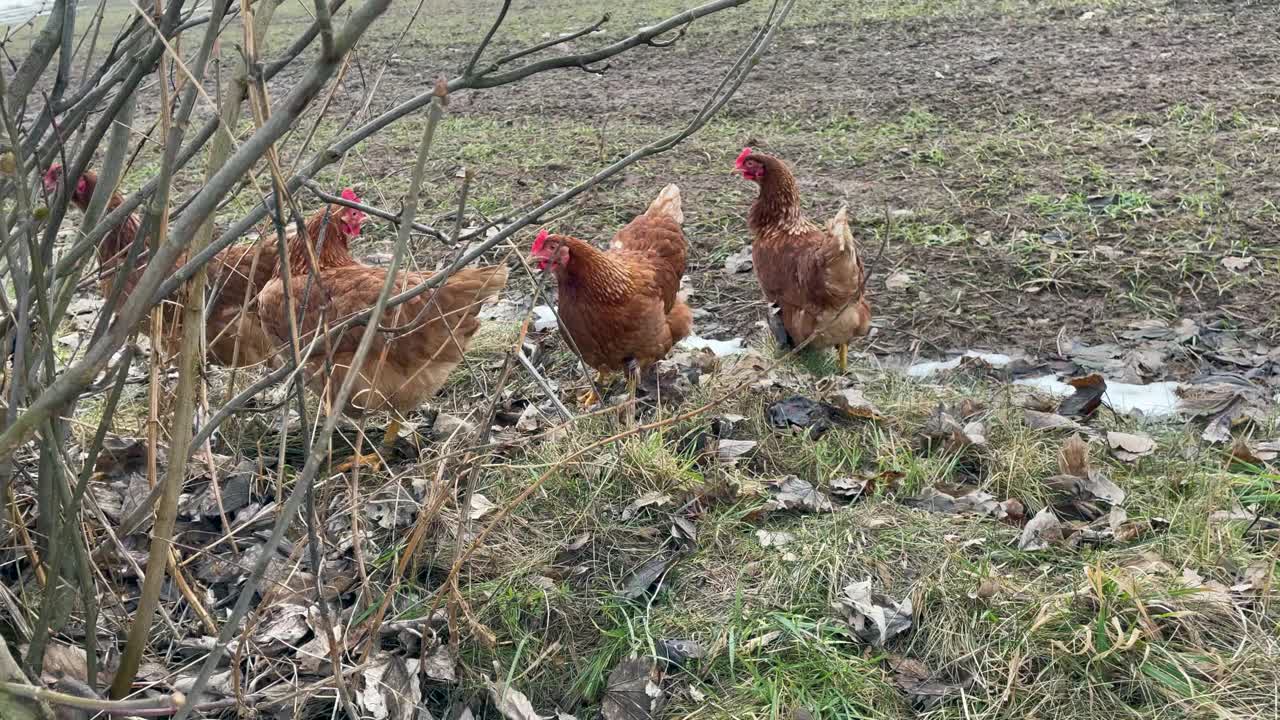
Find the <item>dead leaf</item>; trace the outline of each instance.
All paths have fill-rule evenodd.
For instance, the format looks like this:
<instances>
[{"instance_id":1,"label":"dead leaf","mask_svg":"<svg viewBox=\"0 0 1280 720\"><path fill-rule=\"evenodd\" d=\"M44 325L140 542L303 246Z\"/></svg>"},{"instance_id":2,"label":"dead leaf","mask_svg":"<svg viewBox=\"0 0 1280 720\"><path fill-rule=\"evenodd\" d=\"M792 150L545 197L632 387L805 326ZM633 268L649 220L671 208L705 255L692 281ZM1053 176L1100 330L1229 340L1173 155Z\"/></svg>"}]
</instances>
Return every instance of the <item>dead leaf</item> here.
<instances>
[{"instance_id":1,"label":"dead leaf","mask_svg":"<svg viewBox=\"0 0 1280 720\"><path fill-rule=\"evenodd\" d=\"M509 720L551 720L551 716L542 716L535 711L526 695L500 681L496 681L486 678L486 683L488 687L493 704L500 713Z\"/></svg>"},{"instance_id":2,"label":"dead leaf","mask_svg":"<svg viewBox=\"0 0 1280 720\"><path fill-rule=\"evenodd\" d=\"M1024 424L1031 429L1044 431L1057 430L1067 430L1079 432L1086 431L1083 426L1071 419L1055 413L1043 412L1030 409L1024 409L1023 414Z\"/></svg>"},{"instance_id":3,"label":"dead leaf","mask_svg":"<svg viewBox=\"0 0 1280 720\"><path fill-rule=\"evenodd\" d=\"M605 720L647 720L654 717L663 695L660 684L662 676L661 670L651 658L632 657L622 662L610 673L601 706L601 711Z\"/></svg>"},{"instance_id":4,"label":"dead leaf","mask_svg":"<svg viewBox=\"0 0 1280 720\"><path fill-rule=\"evenodd\" d=\"M760 649L766 648L782 636L782 632L778 630L774 630L752 638L743 643L741 647L741 652L748 655Z\"/></svg>"},{"instance_id":5,"label":"dead leaf","mask_svg":"<svg viewBox=\"0 0 1280 720\"><path fill-rule=\"evenodd\" d=\"M750 272L753 268L752 245L746 245L726 258L724 266L726 272L733 274Z\"/></svg>"},{"instance_id":6,"label":"dead leaf","mask_svg":"<svg viewBox=\"0 0 1280 720\"><path fill-rule=\"evenodd\" d=\"M679 558L676 554L654 556L627 576L623 583L623 588L619 594L622 598L630 600L635 599L647 592L652 585L659 580Z\"/></svg>"},{"instance_id":7,"label":"dead leaf","mask_svg":"<svg viewBox=\"0 0 1280 720\"><path fill-rule=\"evenodd\" d=\"M533 433L538 431L541 425L541 421L542 417L541 413L535 405L529 404L524 409L515 424L516 429L525 433Z\"/></svg>"},{"instance_id":8,"label":"dead leaf","mask_svg":"<svg viewBox=\"0 0 1280 720\"><path fill-rule=\"evenodd\" d=\"M697 528L693 521L686 517L676 516L672 518L673 523L670 532L671 537L682 547L691 548L696 545L697 535Z\"/></svg>"},{"instance_id":9,"label":"dead leaf","mask_svg":"<svg viewBox=\"0 0 1280 720\"><path fill-rule=\"evenodd\" d=\"M479 493L472 493L468 516L471 521L476 521L481 519L497 508L487 497Z\"/></svg>"},{"instance_id":10,"label":"dead leaf","mask_svg":"<svg viewBox=\"0 0 1280 720\"><path fill-rule=\"evenodd\" d=\"M886 660L893 673L893 684L906 696L915 710L921 712L931 709L947 698L960 696L974 684L973 677L969 674L955 682L947 682L937 674L932 673L924 663L919 660L891 655Z\"/></svg>"},{"instance_id":11,"label":"dead leaf","mask_svg":"<svg viewBox=\"0 0 1280 720\"><path fill-rule=\"evenodd\" d=\"M331 666L331 659L330 634L317 606L313 606L308 609L308 624L312 629L314 636L310 641L298 648L297 653L298 665L309 673L316 673L323 667ZM344 639L346 627L343 623L337 623L332 629L332 636L336 641L339 654L346 651Z\"/></svg>"},{"instance_id":12,"label":"dead leaf","mask_svg":"<svg viewBox=\"0 0 1280 720\"><path fill-rule=\"evenodd\" d=\"M1057 411L1060 415L1085 418L1092 416L1099 406L1106 391L1106 382L1101 374L1095 373L1082 377L1069 380L1068 384L1075 388L1075 392L1062 400Z\"/></svg>"},{"instance_id":13,"label":"dead leaf","mask_svg":"<svg viewBox=\"0 0 1280 720\"><path fill-rule=\"evenodd\" d=\"M912 279L905 271L896 271L888 276L885 281L885 286L887 290L896 291L906 289L912 285Z\"/></svg>"},{"instance_id":14,"label":"dead leaf","mask_svg":"<svg viewBox=\"0 0 1280 720\"><path fill-rule=\"evenodd\" d=\"M926 489L920 496L902 501L906 505L933 512L948 514L974 514L993 517L1002 520L1010 516L1015 506L1020 513L1020 504L1013 500L997 501L993 495L977 489L955 496L932 487Z\"/></svg>"},{"instance_id":15,"label":"dead leaf","mask_svg":"<svg viewBox=\"0 0 1280 720\"><path fill-rule=\"evenodd\" d=\"M1087 477L1090 469L1088 444L1082 439L1080 435L1076 434L1067 439L1063 444L1059 454L1059 469L1062 474L1080 477Z\"/></svg>"},{"instance_id":16,"label":"dead leaf","mask_svg":"<svg viewBox=\"0 0 1280 720\"><path fill-rule=\"evenodd\" d=\"M971 447L982 447L986 445L985 428L981 422L973 422L963 425L951 415L940 405L921 428L917 437L917 445L926 452L936 452L940 450L955 453Z\"/></svg>"},{"instance_id":17,"label":"dead leaf","mask_svg":"<svg viewBox=\"0 0 1280 720\"><path fill-rule=\"evenodd\" d=\"M853 417L876 420L881 420L885 417L881 412L872 402L865 398L861 390L854 388L847 388L836 392L828 397L828 402L848 416Z\"/></svg>"},{"instance_id":18,"label":"dead leaf","mask_svg":"<svg viewBox=\"0 0 1280 720\"><path fill-rule=\"evenodd\" d=\"M793 396L780 401L773 403L766 408L766 416L771 426L780 430L786 430L792 428L806 428L810 430L809 437L815 440L828 430L835 421L847 422L845 414L829 404L818 402L803 396Z\"/></svg>"},{"instance_id":19,"label":"dead leaf","mask_svg":"<svg viewBox=\"0 0 1280 720\"><path fill-rule=\"evenodd\" d=\"M870 492L869 488L873 483L873 478L838 478L830 482L830 491L833 496L849 502L854 502Z\"/></svg>"},{"instance_id":20,"label":"dead leaf","mask_svg":"<svg viewBox=\"0 0 1280 720\"><path fill-rule=\"evenodd\" d=\"M758 443L752 440L732 440L720 439L717 444L716 452L718 461L727 465L733 465L744 458L745 455L755 449Z\"/></svg>"},{"instance_id":21,"label":"dead leaf","mask_svg":"<svg viewBox=\"0 0 1280 720\"><path fill-rule=\"evenodd\" d=\"M998 578L992 577L985 577L979 583L976 589L968 594L971 599L978 599L985 600L995 596L1000 590L1001 586Z\"/></svg>"},{"instance_id":22,"label":"dead leaf","mask_svg":"<svg viewBox=\"0 0 1280 720\"><path fill-rule=\"evenodd\" d=\"M1249 256L1238 257L1234 256L1223 257L1220 263L1226 268L1234 272L1242 272L1248 269L1253 263L1254 259Z\"/></svg>"},{"instance_id":23,"label":"dead leaf","mask_svg":"<svg viewBox=\"0 0 1280 720\"><path fill-rule=\"evenodd\" d=\"M399 484L392 484L379 490L366 504L366 514L368 518L382 528L388 530L411 527L416 520L420 507L417 500L408 489Z\"/></svg>"},{"instance_id":24,"label":"dead leaf","mask_svg":"<svg viewBox=\"0 0 1280 720\"><path fill-rule=\"evenodd\" d=\"M677 639L663 639L657 644L658 656L670 666L685 669L690 660L700 660L706 658L707 652L705 648L696 641Z\"/></svg>"},{"instance_id":25,"label":"dead leaf","mask_svg":"<svg viewBox=\"0 0 1280 720\"><path fill-rule=\"evenodd\" d=\"M1062 543L1064 536L1061 523L1051 509L1046 507L1033 517L1024 528L1018 544L1019 549L1030 551L1044 550L1055 544Z\"/></svg>"},{"instance_id":26,"label":"dead leaf","mask_svg":"<svg viewBox=\"0 0 1280 720\"><path fill-rule=\"evenodd\" d=\"M1280 457L1280 440L1256 443L1252 445L1244 438L1238 438L1231 448L1231 455L1233 459L1242 463L1258 467L1265 465Z\"/></svg>"},{"instance_id":27,"label":"dead leaf","mask_svg":"<svg viewBox=\"0 0 1280 720\"><path fill-rule=\"evenodd\" d=\"M362 672L363 686L356 694L357 701L372 720L416 720L416 708L420 705L422 698L421 686L417 671L418 660L408 661L404 658L384 653L371 660Z\"/></svg>"},{"instance_id":28,"label":"dead leaf","mask_svg":"<svg viewBox=\"0 0 1280 720\"><path fill-rule=\"evenodd\" d=\"M458 660L450 648L449 643L439 643L436 647L425 659L422 670L427 677L438 682L457 683L456 669Z\"/></svg>"},{"instance_id":29,"label":"dead leaf","mask_svg":"<svg viewBox=\"0 0 1280 720\"><path fill-rule=\"evenodd\" d=\"M764 547L779 547L787 544L795 539L790 532L762 530L757 530L756 535L761 546Z\"/></svg>"},{"instance_id":30,"label":"dead leaf","mask_svg":"<svg viewBox=\"0 0 1280 720\"><path fill-rule=\"evenodd\" d=\"M1156 445L1155 440L1144 434L1133 434L1117 432L1108 432L1106 437L1113 456L1124 462L1135 462L1139 459L1150 455L1154 452Z\"/></svg>"},{"instance_id":31,"label":"dead leaf","mask_svg":"<svg viewBox=\"0 0 1280 720\"><path fill-rule=\"evenodd\" d=\"M1250 390L1236 384L1223 382L1181 386L1175 391L1179 397L1178 411L1192 418L1210 418L1201 437L1212 444L1224 444L1231 440L1232 431L1238 423L1245 421L1250 417L1251 403L1249 399Z\"/></svg>"},{"instance_id":32,"label":"dead leaf","mask_svg":"<svg viewBox=\"0 0 1280 720\"><path fill-rule=\"evenodd\" d=\"M912 603L909 597L898 602L885 595L872 593L870 579L849 584L844 588L834 608L846 623L861 640L877 647L883 647L888 640L910 629L912 625Z\"/></svg>"},{"instance_id":33,"label":"dead leaf","mask_svg":"<svg viewBox=\"0 0 1280 720\"><path fill-rule=\"evenodd\" d=\"M72 678L81 682L87 682L87 657L85 651L81 648L58 642L50 642L46 645L42 668L42 678L51 683L64 676ZM22 651L25 656L30 646L23 646Z\"/></svg>"},{"instance_id":34,"label":"dead leaf","mask_svg":"<svg viewBox=\"0 0 1280 720\"><path fill-rule=\"evenodd\" d=\"M1239 573L1236 583L1230 589L1234 594L1252 596L1265 594L1271 586L1275 573L1275 565L1268 561L1259 561L1251 564Z\"/></svg>"},{"instance_id":35,"label":"dead leaf","mask_svg":"<svg viewBox=\"0 0 1280 720\"><path fill-rule=\"evenodd\" d=\"M268 610L265 620L258 624L253 636L259 652L268 657L276 656L296 646L301 639L312 631L307 621L308 613L307 606L282 602L273 604Z\"/></svg>"},{"instance_id":36,"label":"dead leaf","mask_svg":"<svg viewBox=\"0 0 1280 720\"><path fill-rule=\"evenodd\" d=\"M622 521L629 521L638 515L640 510L652 506L662 506L672 503L672 497L659 491L650 491L635 500L624 509L621 515Z\"/></svg>"},{"instance_id":37,"label":"dead leaf","mask_svg":"<svg viewBox=\"0 0 1280 720\"><path fill-rule=\"evenodd\" d=\"M766 481L773 493L773 497L765 505L765 511L792 510L814 513L835 512L835 507L827 496L814 488L811 484L792 475L778 480Z\"/></svg>"}]
</instances>

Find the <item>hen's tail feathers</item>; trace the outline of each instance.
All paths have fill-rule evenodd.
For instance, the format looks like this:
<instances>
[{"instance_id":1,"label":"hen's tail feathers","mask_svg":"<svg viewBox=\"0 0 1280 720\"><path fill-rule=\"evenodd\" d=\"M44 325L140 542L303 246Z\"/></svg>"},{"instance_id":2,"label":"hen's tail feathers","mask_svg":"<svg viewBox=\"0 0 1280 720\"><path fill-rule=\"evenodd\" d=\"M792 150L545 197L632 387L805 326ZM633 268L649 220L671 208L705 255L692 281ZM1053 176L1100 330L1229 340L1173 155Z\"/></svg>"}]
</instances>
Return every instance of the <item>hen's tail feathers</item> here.
<instances>
[{"instance_id":1,"label":"hen's tail feathers","mask_svg":"<svg viewBox=\"0 0 1280 720\"><path fill-rule=\"evenodd\" d=\"M490 300L495 299L505 286L507 282L509 271L505 265L495 265L460 269L445 282L446 286L470 289L475 292L476 300Z\"/></svg>"},{"instance_id":2,"label":"hen's tail feathers","mask_svg":"<svg viewBox=\"0 0 1280 720\"><path fill-rule=\"evenodd\" d=\"M505 265L490 266L465 268L458 271L446 281L445 288L451 290L456 289L458 294L454 296L461 306L452 312L446 308L445 313L457 313L463 318L478 317L482 304L496 300L506 285L509 271Z\"/></svg>"},{"instance_id":3,"label":"hen's tail feathers","mask_svg":"<svg viewBox=\"0 0 1280 720\"><path fill-rule=\"evenodd\" d=\"M679 187L675 183L665 186L647 209L646 214L652 216L660 216L669 218L679 225L683 225L684 218L682 210L682 199Z\"/></svg>"},{"instance_id":4,"label":"hen's tail feathers","mask_svg":"<svg viewBox=\"0 0 1280 720\"><path fill-rule=\"evenodd\" d=\"M827 223L826 232L835 240L842 251L850 255L856 262L860 263L854 237L850 228L847 215L847 206L843 206L834 218Z\"/></svg>"},{"instance_id":5,"label":"hen's tail feathers","mask_svg":"<svg viewBox=\"0 0 1280 720\"><path fill-rule=\"evenodd\" d=\"M692 331L693 319L691 309L682 299L678 299L667 315L667 321L673 344L689 336Z\"/></svg>"}]
</instances>

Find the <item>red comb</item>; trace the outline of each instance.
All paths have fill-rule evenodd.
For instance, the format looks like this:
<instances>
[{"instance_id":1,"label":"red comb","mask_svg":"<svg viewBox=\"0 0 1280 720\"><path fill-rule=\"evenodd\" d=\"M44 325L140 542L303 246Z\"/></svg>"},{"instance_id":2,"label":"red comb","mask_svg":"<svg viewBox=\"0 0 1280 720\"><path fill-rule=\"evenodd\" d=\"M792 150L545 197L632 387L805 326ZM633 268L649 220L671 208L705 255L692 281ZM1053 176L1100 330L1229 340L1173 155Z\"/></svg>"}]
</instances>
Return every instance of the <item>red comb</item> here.
<instances>
[{"instance_id":1,"label":"red comb","mask_svg":"<svg viewBox=\"0 0 1280 720\"><path fill-rule=\"evenodd\" d=\"M352 188L345 188L341 194L342 199L354 202L360 202L360 198L356 194Z\"/></svg>"},{"instance_id":2,"label":"red comb","mask_svg":"<svg viewBox=\"0 0 1280 720\"><path fill-rule=\"evenodd\" d=\"M743 166L746 159L751 156L753 150L749 147L745 147L735 161L735 167L740 168Z\"/></svg>"},{"instance_id":3,"label":"red comb","mask_svg":"<svg viewBox=\"0 0 1280 720\"><path fill-rule=\"evenodd\" d=\"M549 234L547 230L543 227L538 234L532 247L532 252L537 253L542 249Z\"/></svg>"}]
</instances>

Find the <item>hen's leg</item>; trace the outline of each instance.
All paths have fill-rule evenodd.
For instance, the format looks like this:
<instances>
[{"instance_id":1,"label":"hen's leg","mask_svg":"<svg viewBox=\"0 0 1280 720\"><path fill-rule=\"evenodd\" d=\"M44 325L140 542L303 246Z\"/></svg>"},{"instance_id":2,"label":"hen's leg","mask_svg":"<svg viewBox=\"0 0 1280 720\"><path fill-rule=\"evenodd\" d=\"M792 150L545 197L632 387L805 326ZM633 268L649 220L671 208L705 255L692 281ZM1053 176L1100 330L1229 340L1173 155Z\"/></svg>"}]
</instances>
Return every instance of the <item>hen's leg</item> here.
<instances>
[{"instance_id":1,"label":"hen's leg","mask_svg":"<svg viewBox=\"0 0 1280 720\"><path fill-rule=\"evenodd\" d=\"M845 373L847 369L848 345L847 343L843 343L837 346L838 354L838 369L841 374Z\"/></svg>"},{"instance_id":2,"label":"hen's leg","mask_svg":"<svg viewBox=\"0 0 1280 720\"><path fill-rule=\"evenodd\" d=\"M777 305L771 305L767 317L767 324L776 342L781 349L788 350L792 347L792 340L787 330L783 319L781 307Z\"/></svg>"},{"instance_id":3,"label":"hen's leg","mask_svg":"<svg viewBox=\"0 0 1280 720\"><path fill-rule=\"evenodd\" d=\"M585 408L604 402L596 391L596 387L605 388L608 375L602 371L597 371L596 378L594 384L578 396L579 407Z\"/></svg>"},{"instance_id":4,"label":"hen's leg","mask_svg":"<svg viewBox=\"0 0 1280 720\"><path fill-rule=\"evenodd\" d=\"M640 367L637 361L632 358L625 360L625 369L627 377L627 394L628 400L626 414L627 423L634 423L636 412L636 402L638 385L640 377Z\"/></svg>"},{"instance_id":5,"label":"hen's leg","mask_svg":"<svg viewBox=\"0 0 1280 720\"><path fill-rule=\"evenodd\" d=\"M335 472L346 472L352 469L357 465L365 466L374 472L381 467L384 454L389 454L394 446L400 430L400 422L396 419L392 419L385 429L381 445L378 451L352 457L335 468Z\"/></svg>"}]
</instances>

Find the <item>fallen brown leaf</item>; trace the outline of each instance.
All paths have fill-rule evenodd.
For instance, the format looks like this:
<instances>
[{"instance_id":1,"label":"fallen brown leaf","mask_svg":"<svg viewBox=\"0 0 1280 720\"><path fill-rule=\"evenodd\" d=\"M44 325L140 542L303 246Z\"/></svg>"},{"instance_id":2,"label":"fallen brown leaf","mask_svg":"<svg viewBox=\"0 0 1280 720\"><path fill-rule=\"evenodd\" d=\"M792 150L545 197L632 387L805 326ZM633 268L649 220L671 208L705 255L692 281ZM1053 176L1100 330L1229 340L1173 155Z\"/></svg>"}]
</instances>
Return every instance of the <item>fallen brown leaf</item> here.
<instances>
[{"instance_id":1,"label":"fallen brown leaf","mask_svg":"<svg viewBox=\"0 0 1280 720\"><path fill-rule=\"evenodd\" d=\"M1055 544L1061 543L1064 539L1064 535L1061 523L1051 509L1047 507L1036 514L1027 524L1024 528L1018 544L1019 549L1030 551L1044 550Z\"/></svg>"},{"instance_id":2,"label":"fallen brown leaf","mask_svg":"<svg viewBox=\"0 0 1280 720\"><path fill-rule=\"evenodd\" d=\"M1086 376L1069 380L1068 384L1075 388L1075 392L1062 400L1057 410L1058 414L1071 417L1087 418L1093 415L1101 404L1106 390L1106 382L1102 374L1094 373Z\"/></svg>"},{"instance_id":3,"label":"fallen brown leaf","mask_svg":"<svg viewBox=\"0 0 1280 720\"><path fill-rule=\"evenodd\" d=\"M1064 442L1059 454L1059 469L1062 474L1080 477L1087 477L1090 467L1088 456L1089 452L1088 445L1079 434L1074 434Z\"/></svg>"},{"instance_id":4,"label":"fallen brown leaf","mask_svg":"<svg viewBox=\"0 0 1280 720\"><path fill-rule=\"evenodd\" d=\"M882 648L889 639L910 629L913 623L912 600L908 597L899 602L887 596L871 591L870 579L849 584L845 587L834 608L858 638L874 646Z\"/></svg>"},{"instance_id":5,"label":"fallen brown leaf","mask_svg":"<svg viewBox=\"0 0 1280 720\"><path fill-rule=\"evenodd\" d=\"M658 664L651 658L634 657L623 661L610 672L601 707L601 712L605 720L647 720L654 717L663 697L663 692L660 685L662 674Z\"/></svg>"},{"instance_id":6,"label":"fallen brown leaf","mask_svg":"<svg viewBox=\"0 0 1280 720\"><path fill-rule=\"evenodd\" d=\"M1151 455L1156 447L1155 441L1147 435L1116 432L1108 432L1106 438L1112 454L1115 458L1124 462L1135 462L1139 459Z\"/></svg>"},{"instance_id":7,"label":"fallen brown leaf","mask_svg":"<svg viewBox=\"0 0 1280 720\"><path fill-rule=\"evenodd\" d=\"M1086 431L1083 426L1071 419L1061 415L1024 408L1023 415L1024 424L1031 429L1044 431L1059 430L1069 430L1079 432Z\"/></svg>"}]
</instances>

